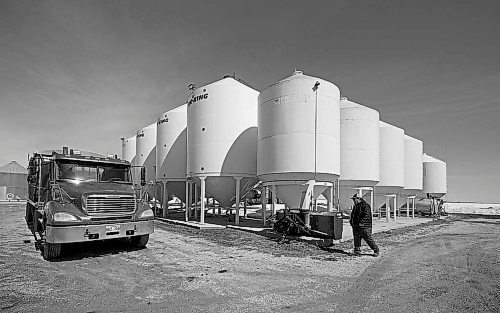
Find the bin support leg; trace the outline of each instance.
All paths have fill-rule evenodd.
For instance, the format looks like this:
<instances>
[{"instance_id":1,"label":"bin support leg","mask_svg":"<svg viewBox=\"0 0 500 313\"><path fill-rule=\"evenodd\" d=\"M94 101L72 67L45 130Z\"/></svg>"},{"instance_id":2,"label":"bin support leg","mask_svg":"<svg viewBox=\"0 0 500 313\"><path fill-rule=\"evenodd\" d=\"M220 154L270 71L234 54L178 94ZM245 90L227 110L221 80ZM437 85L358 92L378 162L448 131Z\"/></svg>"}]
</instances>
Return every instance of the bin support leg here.
<instances>
[{"instance_id":1,"label":"bin support leg","mask_svg":"<svg viewBox=\"0 0 500 313\"><path fill-rule=\"evenodd\" d=\"M373 211L374 201L374 191L372 188L370 191L370 205Z\"/></svg>"},{"instance_id":2,"label":"bin support leg","mask_svg":"<svg viewBox=\"0 0 500 313\"><path fill-rule=\"evenodd\" d=\"M386 221L389 222L390 220L390 197L386 195L386 204L385 202L386 208Z\"/></svg>"},{"instance_id":3,"label":"bin support leg","mask_svg":"<svg viewBox=\"0 0 500 313\"><path fill-rule=\"evenodd\" d=\"M195 184L194 185L194 219L197 220L198 218L198 203L197 198L198 200L198 191Z\"/></svg>"},{"instance_id":4,"label":"bin support leg","mask_svg":"<svg viewBox=\"0 0 500 313\"><path fill-rule=\"evenodd\" d=\"M244 208L243 206L244 214L245 219L247 216L247 201L248 200L244 199Z\"/></svg>"},{"instance_id":5,"label":"bin support leg","mask_svg":"<svg viewBox=\"0 0 500 313\"><path fill-rule=\"evenodd\" d=\"M261 196L262 206L262 220L264 227L266 224L266 210L267 202L266 187L264 186L262 186Z\"/></svg>"},{"instance_id":6,"label":"bin support leg","mask_svg":"<svg viewBox=\"0 0 500 313\"><path fill-rule=\"evenodd\" d=\"M410 198L407 198L406 201L406 209L407 217L410 217L410 211L409 213L410 207L409 209Z\"/></svg>"},{"instance_id":7,"label":"bin support leg","mask_svg":"<svg viewBox=\"0 0 500 313\"><path fill-rule=\"evenodd\" d=\"M334 200L335 194L335 182L334 180L334 185L332 187L331 186L329 191L330 193L330 199L329 212L333 212L337 209L339 212L340 210L340 208L338 207L336 208L335 205L335 198Z\"/></svg>"},{"instance_id":8,"label":"bin support leg","mask_svg":"<svg viewBox=\"0 0 500 313\"><path fill-rule=\"evenodd\" d=\"M412 201L412 217L414 220L415 216L415 198L413 198Z\"/></svg>"},{"instance_id":9,"label":"bin support leg","mask_svg":"<svg viewBox=\"0 0 500 313\"><path fill-rule=\"evenodd\" d=\"M203 224L205 223L205 194L206 196L205 187L205 183L206 177L200 177L201 185L200 205L200 223Z\"/></svg>"},{"instance_id":10,"label":"bin support leg","mask_svg":"<svg viewBox=\"0 0 500 313\"><path fill-rule=\"evenodd\" d=\"M168 203L168 197L167 182L165 182L164 185L164 193L163 191L164 197L164 203L162 213L163 218L165 218L167 217Z\"/></svg>"},{"instance_id":11,"label":"bin support leg","mask_svg":"<svg viewBox=\"0 0 500 313\"><path fill-rule=\"evenodd\" d=\"M332 205L332 201L331 201L333 193L332 195L332 187L328 187L329 197L325 197L327 198L327 211L329 212L333 212Z\"/></svg>"},{"instance_id":12,"label":"bin support leg","mask_svg":"<svg viewBox=\"0 0 500 313\"><path fill-rule=\"evenodd\" d=\"M240 183L242 178L240 177L235 177L236 183L236 192L235 211L235 225L239 225L239 221L240 203Z\"/></svg>"},{"instance_id":13,"label":"bin support leg","mask_svg":"<svg viewBox=\"0 0 500 313\"><path fill-rule=\"evenodd\" d=\"M187 222L189 219L190 201L190 182L186 180L185 185L185 221Z\"/></svg>"},{"instance_id":14,"label":"bin support leg","mask_svg":"<svg viewBox=\"0 0 500 313\"><path fill-rule=\"evenodd\" d=\"M393 197L394 211L394 221L398 220L397 219L396 215L397 213L397 196L395 196Z\"/></svg>"},{"instance_id":15,"label":"bin support leg","mask_svg":"<svg viewBox=\"0 0 500 313\"><path fill-rule=\"evenodd\" d=\"M276 185L272 185L272 196L271 213L272 211L271 215L275 215L276 213L276 204L277 200L276 193Z\"/></svg>"}]
</instances>

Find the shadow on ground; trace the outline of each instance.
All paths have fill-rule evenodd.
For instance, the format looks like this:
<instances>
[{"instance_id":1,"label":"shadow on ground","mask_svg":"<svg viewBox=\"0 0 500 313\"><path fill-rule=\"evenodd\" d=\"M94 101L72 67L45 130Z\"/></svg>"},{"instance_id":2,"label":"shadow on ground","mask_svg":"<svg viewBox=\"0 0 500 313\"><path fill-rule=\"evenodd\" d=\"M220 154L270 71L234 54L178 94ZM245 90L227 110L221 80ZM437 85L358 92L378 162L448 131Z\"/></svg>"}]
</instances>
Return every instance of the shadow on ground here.
<instances>
[{"instance_id":1,"label":"shadow on ground","mask_svg":"<svg viewBox=\"0 0 500 313\"><path fill-rule=\"evenodd\" d=\"M113 239L111 240L106 240L90 242L84 242L67 244L63 244L62 248L61 257L53 260L53 262L59 262L79 260L89 258L96 258L105 256L119 254L144 249L146 248L138 248L131 245L129 239Z\"/></svg>"}]
</instances>

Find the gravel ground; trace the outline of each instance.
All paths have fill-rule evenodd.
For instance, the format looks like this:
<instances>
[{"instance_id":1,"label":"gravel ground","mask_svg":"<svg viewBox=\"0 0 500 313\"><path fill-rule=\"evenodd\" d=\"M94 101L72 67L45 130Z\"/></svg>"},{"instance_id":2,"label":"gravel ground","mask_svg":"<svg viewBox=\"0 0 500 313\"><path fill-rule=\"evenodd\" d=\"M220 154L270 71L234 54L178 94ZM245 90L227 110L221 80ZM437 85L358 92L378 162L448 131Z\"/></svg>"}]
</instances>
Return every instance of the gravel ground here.
<instances>
[{"instance_id":1,"label":"gravel ground","mask_svg":"<svg viewBox=\"0 0 500 313\"><path fill-rule=\"evenodd\" d=\"M348 253L352 248L352 242L346 242L324 249L305 243L292 241L288 244L278 245L276 239L232 229L202 231L169 224L158 223L146 249L136 250L123 241L92 242L65 247L64 256L56 262L46 262L34 248L32 239L23 221L23 208L0 208L0 312L228 312L361 312L368 311L397 312L499 312L500 269L498 237L500 233L499 220L463 216L376 234L375 239L382 249L382 256L378 258L369 256L355 257Z\"/></svg>"}]
</instances>

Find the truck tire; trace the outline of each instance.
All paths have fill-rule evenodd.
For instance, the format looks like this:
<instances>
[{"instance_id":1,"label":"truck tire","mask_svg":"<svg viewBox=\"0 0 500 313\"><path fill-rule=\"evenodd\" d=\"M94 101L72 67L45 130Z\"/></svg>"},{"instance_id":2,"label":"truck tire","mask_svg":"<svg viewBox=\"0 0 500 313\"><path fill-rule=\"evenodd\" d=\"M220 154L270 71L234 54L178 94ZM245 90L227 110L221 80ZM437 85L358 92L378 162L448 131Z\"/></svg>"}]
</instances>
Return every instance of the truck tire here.
<instances>
[{"instance_id":1,"label":"truck tire","mask_svg":"<svg viewBox=\"0 0 500 313\"><path fill-rule=\"evenodd\" d=\"M61 256L62 245L57 243L49 243L45 242L42 248L43 252L42 252L44 260L50 261L57 258Z\"/></svg>"},{"instance_id":2,"label":"truck tire","mask_svg":"<svg viewBox=\"0 0 500 313\"><path fill-rule=\"evenodd\" d=\"M28 227L33 234L34 231L34 221L33 210L30 203L26 203L26 206L25 219Z\"/></svg>"},{"instance_id":3,"label":"truck tire","mask_svg":"<svg viewBox=\"0 0 500 313\"><path fill-rule=\"evenodd\" d=\"M131 244L136 247L141 248L145 247L147 245L149 238L149 234L144 234L146 235L135 236L131 237L130 240Z\"/></svg>"}]
</instances>

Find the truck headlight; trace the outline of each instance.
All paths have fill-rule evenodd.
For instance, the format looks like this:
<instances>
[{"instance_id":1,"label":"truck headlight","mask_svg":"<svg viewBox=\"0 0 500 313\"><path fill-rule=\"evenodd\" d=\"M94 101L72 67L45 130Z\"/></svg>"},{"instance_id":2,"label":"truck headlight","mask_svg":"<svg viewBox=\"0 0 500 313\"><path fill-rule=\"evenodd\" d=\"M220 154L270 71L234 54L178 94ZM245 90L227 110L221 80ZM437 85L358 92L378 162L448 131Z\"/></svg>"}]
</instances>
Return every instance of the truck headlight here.
<instances>
[{"instance_id":1,"label":"truck headlight","mask_svg":"<svg viewBox=\"0 0 500 313\"><path fill-rule=\"evenodd\" d=\"M60 222L66 222L81 221L77 217L69 213L59 212L53 214L53 221Z\"/></svg>"},{"instance_id":2,"label":"truck headlight","mask_svg":"<svg viewBox=\"0 0 500 313\"><path fill-rule=\"evenodd\" d=\"M154 216L153 210L149 209L146 210L140 214L139 218L142 219L151 218L155 217Z\"/></svg>"}]
</instances>

